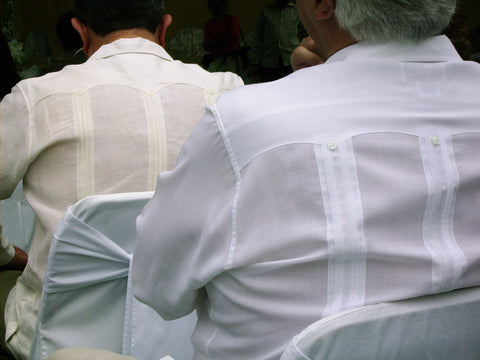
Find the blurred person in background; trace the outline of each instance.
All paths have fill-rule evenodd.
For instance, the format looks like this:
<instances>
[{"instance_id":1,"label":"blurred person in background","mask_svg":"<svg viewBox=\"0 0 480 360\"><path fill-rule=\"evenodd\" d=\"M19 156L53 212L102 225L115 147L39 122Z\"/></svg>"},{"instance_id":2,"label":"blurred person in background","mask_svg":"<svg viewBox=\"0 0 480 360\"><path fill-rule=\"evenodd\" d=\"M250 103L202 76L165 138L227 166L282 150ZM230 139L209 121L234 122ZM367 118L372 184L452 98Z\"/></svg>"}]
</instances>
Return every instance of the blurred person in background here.
<instances>
[{"instance_id":1,"label":"blurred person in background","mask_svg":"<svg viewBox=\"0 0 480 360\"><path fill-rule=\"evenodd\" d=\"M227 14L226 4L226 0L208 0L208 7L210 12L214 17L206 22L204 26L204 49L209 52L204 58L203 68L209 69L212 65L216 68L210 70L217 71L224 70L236 72L237 68L237 59L236 53L240 47L240 27L238 19L235 15L231 15Z\"/></svg>"},{"instance_id":2,"label":"blurred person in background","mask_svg":"<svg viewBox=\"0 0 480 360\"><path fill-rule=\"evenodd\" d=\"M273 0L262 8L257 16L254 39L252 43L253 57L252 63L255 66L261 82L272 81L284 77L292 72L290 64L290 56L292 52L300 43L300 42L307 34L303 26L297 11L296 5L293 1L287 0Z\"/></svg>"},{"instance_id":3,"label":"blurred person in background","mask_svg":"<svg viewBox=\"0 0 480 360\"><path fill-rule=\"evenodd\" d=\"M10 93L12 88L20 79L20 78L16 70L15 64L10 50L8 42L4 35L0 30L0 72L1 76L0 87L0 101L6 94Z\"/></svg>"}]
</instances>

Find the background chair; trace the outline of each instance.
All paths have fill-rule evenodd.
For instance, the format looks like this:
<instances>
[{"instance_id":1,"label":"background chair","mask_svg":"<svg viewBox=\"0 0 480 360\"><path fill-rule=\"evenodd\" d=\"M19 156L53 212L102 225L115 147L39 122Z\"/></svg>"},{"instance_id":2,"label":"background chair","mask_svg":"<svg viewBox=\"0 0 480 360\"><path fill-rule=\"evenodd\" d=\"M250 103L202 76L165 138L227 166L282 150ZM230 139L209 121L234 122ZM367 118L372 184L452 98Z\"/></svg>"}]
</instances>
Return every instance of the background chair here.
<instances>
[{"instance_id":1,"label":"background chair","mask_svg":"<svg viewBox=\"0 0 480 360\"><path fill-rule=\"evenodd\" d=\"M480 287L458 290L447 293L394 302L376 304L345 311L325 318L314 323L292 339L281 360L387 360L450 360L454 359L471 360L480 360Z\"/></svg>"},{"instance_id":2,"label":"background chair","mask_svg":"<svg viewBox=\"0 0 480 360\"><path fill-rule=\"evenodd\" d=\"M190 340L196 321L196 314L191 314L181 319L167 322L149 307L137 301L133 296L129 274L132 254L136 235L135 220L154 192L94 196L85 198L69 208L56 230L52 240L46 271L35 339L32 348L30 360L44 359L50 354L59 349L77 347L82 347L102 349L144 360L158 359L169 354L178 359L187 359L193 357L193 349Z\"/></svg>"},{"instance_id":3,"label":"background chair","mask_svg":"<svg viewBox=\"0 0 480 360\"><path fill-rule=\"evenodd\" d=\"M71 348L65 349L58 350L48 356L47 360L138 360L138 359L124 355L120 355L109 351L99 349L83 348ZM171 360L167 358L163 358L159 360Z\"/></svg>"}]
</instances>

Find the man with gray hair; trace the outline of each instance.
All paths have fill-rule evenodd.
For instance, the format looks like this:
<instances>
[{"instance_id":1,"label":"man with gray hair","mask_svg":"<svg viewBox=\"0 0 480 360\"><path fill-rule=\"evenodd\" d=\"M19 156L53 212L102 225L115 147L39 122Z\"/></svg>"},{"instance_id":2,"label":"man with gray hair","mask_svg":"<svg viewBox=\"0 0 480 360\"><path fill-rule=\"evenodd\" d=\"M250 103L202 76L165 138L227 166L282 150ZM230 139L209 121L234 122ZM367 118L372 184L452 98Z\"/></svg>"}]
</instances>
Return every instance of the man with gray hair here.
<instances>
[{"instance_id":1,"label":"man with gray hair","mask_svg":"<svg viewBox=\"0 0 480 360\"><path fill-rule=\"evenodd\" d=\"M58 72L20 82L0 104L0 199L8 198L19 181L23 179L24 194L36 214L35 230L25 269L8 296L6 308L6 342L18 359L28 359L34 332L51 237L68 206L89 195L154 190L158 172L172 169L175 165L177 154L195 124L203 114L205 106L211 104L218 95L243 83L239 77L230 73L210 73L197 66L174 61L164 49L165 33L172 20L170 15L164 13L163 0L75 0L72 24L83 40L83 50L89 59L85 63L66 67ZM1 294L8 293L4 275L23 257L0 234L0 265L6 265L0 271ZM2 297L0 307L3 311Z\"/></svg>"},{"instance_id":2,"label":"man with gray hair","mask_svg":"<svg viewBox=\"0 0 480 360\"><path fill-rule=\"evenodd\" d=\"M439 36L455 10L455 0L297 0L298 11L324 64L302 69L278 81L239 88L221 96L202 118L180 154L177 169L159 177L156 194L137 222L138 237L133 260L133 282L136 296L169 320L197 310L198 323L192 338L197 359L278 359L292 337L314 321L341 311L373 303L411 298L480 284L480 161L480 64L462 61L447 37Z\"/></svg>"}]
</instances>

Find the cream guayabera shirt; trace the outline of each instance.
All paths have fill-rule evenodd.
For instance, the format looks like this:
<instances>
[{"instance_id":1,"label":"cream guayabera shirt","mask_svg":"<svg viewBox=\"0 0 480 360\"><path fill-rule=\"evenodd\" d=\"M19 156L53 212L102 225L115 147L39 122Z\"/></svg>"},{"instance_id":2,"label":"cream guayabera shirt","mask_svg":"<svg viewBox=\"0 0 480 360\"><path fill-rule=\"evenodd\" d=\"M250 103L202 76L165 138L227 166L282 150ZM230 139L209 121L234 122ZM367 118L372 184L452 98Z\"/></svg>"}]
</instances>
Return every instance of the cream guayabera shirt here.
<instances>
[{"instance_id":1,"label":"cream guayabera shirt","mask_svg":"<svg viewBox=\"0 0 480 360\"><path fill-rule=\"evenodd\" d=\"M143 38L118 40L101 48L84 64L66 67L61 71L21 82L0 104L0 199L7 198L22 178L25 196L36 214L35 230L27 267L9 297L7 306L7 341L23 358L27 358L33 334L51 236L68 206L88 195L153 190L159 172L173 168L179 151L194 125L203 114L205 106L210 104L222 93L243 83L240 78L232 74L208 73L196 65L188 65L173 60L162 47Z\"/></svg>"},{"instance_id":2,"label":"cream guayabera shirt","mask_svg":"<svg viewBox=\"0 0 480 360\"><path fill-rule=\"evenodd\" d=\"M417 44L353 45L338 52L324 64L300 71L279 81L236 89L222 96L198 124L181 153L175 171L159 176L156 193L137 222L138 237L133 259L133 282L136 296L168 319L179 317L196 309L199 321L192 337L197 359L277 360L293 336L315 321L343 310L371 303L409 298L480 284L480 64L462 61L446 37L436 37Z\"/></svg>"}]
</instances>

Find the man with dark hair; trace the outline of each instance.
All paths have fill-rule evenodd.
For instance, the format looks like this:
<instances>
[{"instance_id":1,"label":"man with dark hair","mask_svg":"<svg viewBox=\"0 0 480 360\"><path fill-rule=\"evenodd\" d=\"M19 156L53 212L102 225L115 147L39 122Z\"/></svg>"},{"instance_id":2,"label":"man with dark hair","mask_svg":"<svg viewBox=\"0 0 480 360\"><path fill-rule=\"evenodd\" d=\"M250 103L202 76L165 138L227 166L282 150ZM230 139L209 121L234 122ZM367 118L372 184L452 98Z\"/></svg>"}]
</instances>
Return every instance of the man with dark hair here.
<instances>
[{"instance_id":1,"label":"man with dark hair","mask_svg":"<svg viewBox=\"0 0 480 360\"><path fill-rule=\"evenodd\" d=\"M455 11L456 0L296 0L299 13L322 63L296 72L278 81L239 88L221 96L202 118L183 148L176 168L168 174L160 174L155 195L137 221L137 240L133 258L133 285L136 296L169 320L197 311L198 322L192 337L196 360L246 359L277 360L293 336L315 321L345 310L373 303L410 298L480 285L480 78L480 64L463 61L448 38L441 34Z\"/></svg>"},{"instance_id":2,"label":"man with dark hair","mask_svg":"<svg viewBox=\"0 0 480 360\"><path fill-rule=\"evenodd\" d=\"M218 95L243 83L237 75L220 73L211 74L197 66L174 61L164 49L165 33L171 22L171 16L163 13L162 0L76 0L74 4L75 17L71 22L82 38L84 52L89 58L85 63L66 67L58 72L20 82L0 104L0 199L7 199L22 178L25 196L36 214L35 230L26 268L8 297L6 308L6 342L19 359L27 359L33 336L50 241L54 230L69 205L89 195L154 190L158 172L173 168L180 148L207 105L211 104ZM15 262L15 251L2 238L1 257L3 263Z\"/></svg>"},{"instance_id":3,"label":"man with dark hair","mask_svg":"<svg viewBox=\"0 0 480 360\"><path fill-rule=\"evenodd\" d=\"M105 36L118 30L139 28L147 30L154 34L159 24L159 19L164 19L164 3L158 0L130 1L131 2L112 0L94 1L74 0L74 13L76 18L82 23L88 26L97 34L101 36Z\"/></svg>"}]
</instances>

